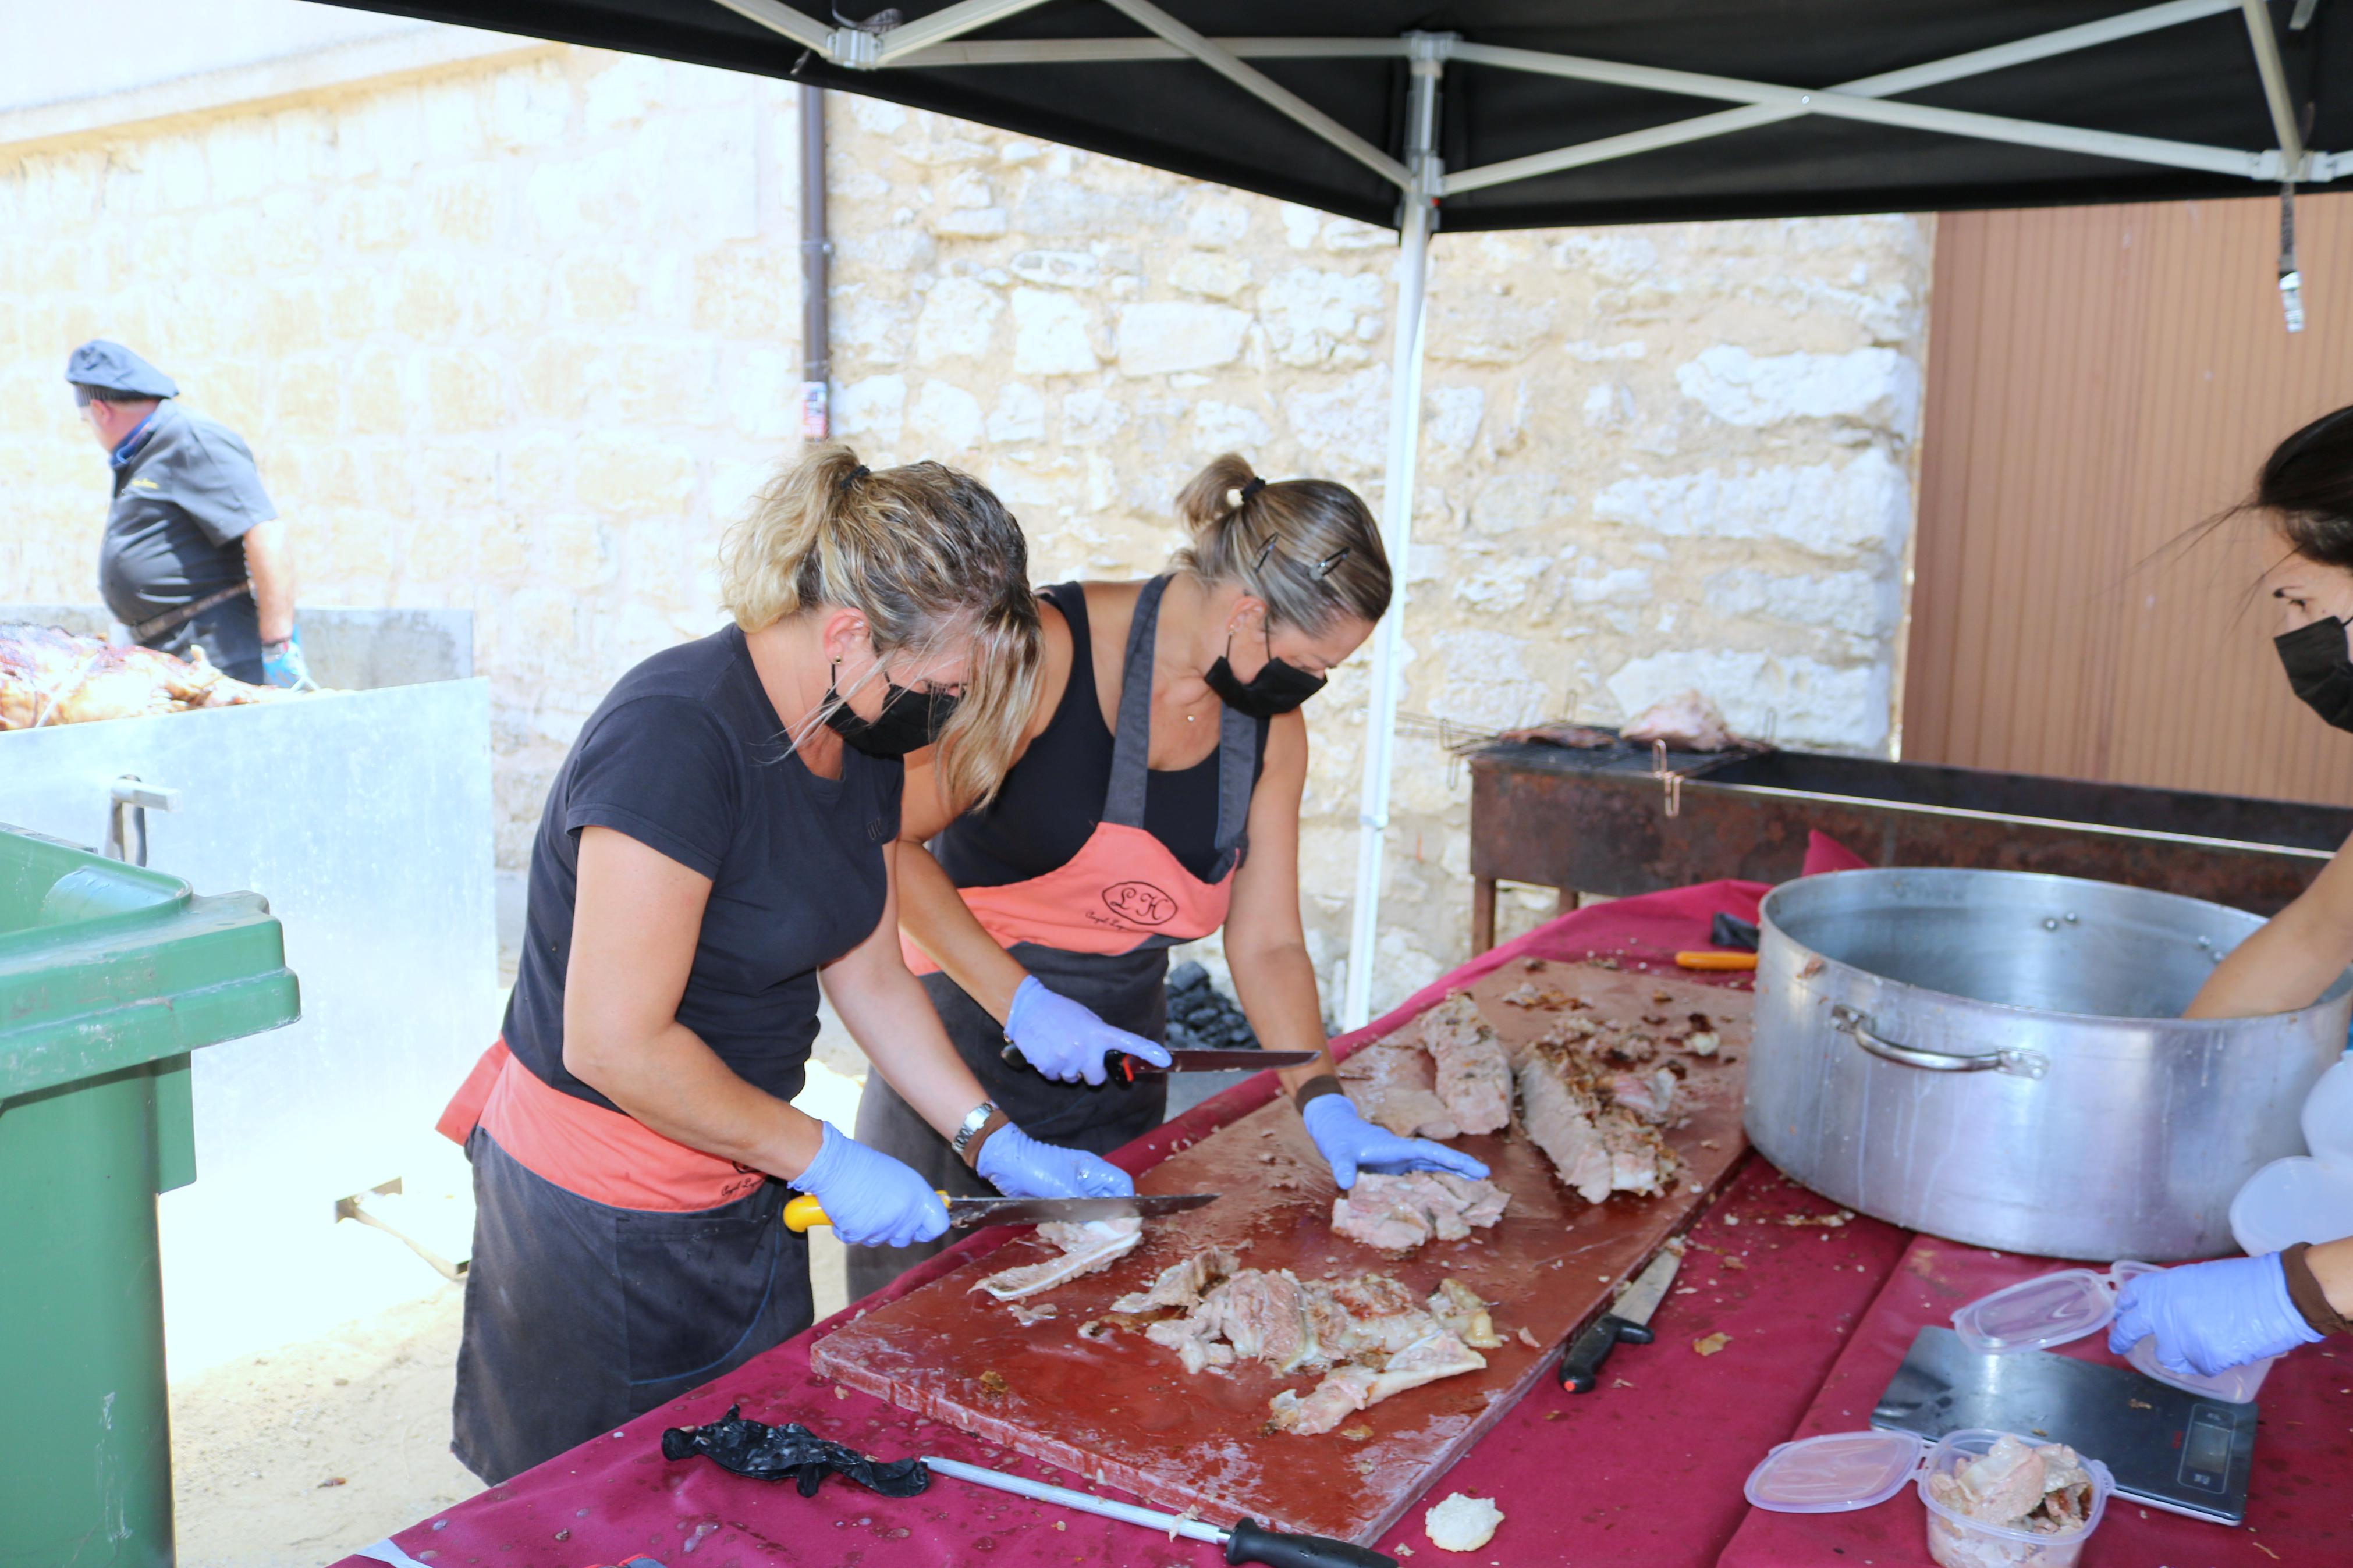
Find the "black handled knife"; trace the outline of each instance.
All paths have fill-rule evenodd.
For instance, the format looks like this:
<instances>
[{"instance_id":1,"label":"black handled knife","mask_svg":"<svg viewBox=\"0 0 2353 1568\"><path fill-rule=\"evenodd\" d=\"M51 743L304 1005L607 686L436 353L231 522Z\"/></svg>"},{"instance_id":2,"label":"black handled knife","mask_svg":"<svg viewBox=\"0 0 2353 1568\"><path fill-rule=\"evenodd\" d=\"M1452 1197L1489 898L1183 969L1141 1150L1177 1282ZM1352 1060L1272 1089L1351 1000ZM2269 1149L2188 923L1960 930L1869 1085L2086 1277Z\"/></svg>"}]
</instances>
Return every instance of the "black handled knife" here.
<instances>
[{"instance_id":1,"label":"black handled knife","mask_svg":"<svg viewBox=\"0 0 2353 1568\"><path fill-rule=\"evenodd\" d=\"M1635 1279L1606 1313L1575 1337L1564 1355L1560 1368L1560 1383L1569 1394L1589 1393L1597 1384L1599 1371L1620 1342L1648 1345L1655 1337L1648 1323L1678 1274L1680 1254L1663 1249Z\"/></svg>"}]
</instances>

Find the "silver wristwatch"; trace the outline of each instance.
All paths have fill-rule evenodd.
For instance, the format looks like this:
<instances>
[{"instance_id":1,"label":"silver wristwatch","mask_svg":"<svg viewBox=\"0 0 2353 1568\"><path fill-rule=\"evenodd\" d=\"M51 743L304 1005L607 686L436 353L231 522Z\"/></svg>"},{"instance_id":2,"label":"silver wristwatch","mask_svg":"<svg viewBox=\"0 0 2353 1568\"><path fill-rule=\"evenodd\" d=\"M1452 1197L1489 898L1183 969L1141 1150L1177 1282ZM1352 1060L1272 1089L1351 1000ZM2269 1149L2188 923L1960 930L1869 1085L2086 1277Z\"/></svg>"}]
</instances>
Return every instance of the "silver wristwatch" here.
<instances>
[{"instance_id":1,"label":"silver wristwatch","mask_svg":"<svg viewBox=\"0 0 2353 1568\"><path fill-rule=\"evenodd\" d=\"M964 1157L967 1144L976 1137L999 1110L993 1100L984 1100L965 1117L952 1139L952 1149L960 1159Z\"/></svg>"}]
</instances>

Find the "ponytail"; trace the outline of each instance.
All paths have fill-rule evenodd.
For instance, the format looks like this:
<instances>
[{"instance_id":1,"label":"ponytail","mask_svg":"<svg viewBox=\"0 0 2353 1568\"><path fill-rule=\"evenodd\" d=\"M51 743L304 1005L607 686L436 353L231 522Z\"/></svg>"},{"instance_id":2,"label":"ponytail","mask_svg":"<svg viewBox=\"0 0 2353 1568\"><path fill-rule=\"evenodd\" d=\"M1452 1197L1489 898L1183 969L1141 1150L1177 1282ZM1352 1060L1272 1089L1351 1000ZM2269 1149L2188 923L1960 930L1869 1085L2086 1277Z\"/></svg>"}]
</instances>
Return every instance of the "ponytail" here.
<instances>
[{"instance_id":1,"label":"ponytail","mask_svg":"<svg viewBox=\"0 0 2353 1568\"><path fill-rule=\"evenodd\" d=\"M994 494L971 476L933 461L871 471L848 447L829 444L779 470L725 538L721 550L721 597L740 627L752 632L812 608L848 607L863 616L877 652L927 654L944 639L971 638L974 659L965 695L934 746L935 768L948 799L961 810L988 800L1010 765L1033 704L1040 637L1039 613L1027 579L1026 542L1017 522Z\"/></svg>"},{"instance_id":2,"label":"ponytail","mask_svg":"<svg viewBox=\"0 0 2353 1568\"><path fill-rule=\"evenodd\" d=\"M1172 566L1207 584L1235 583L1267 605L1271 621L1319 634L1344 618L1377 623L1389 605L1394 584L1378 530L1363 500L1347 487L1322 479L1262 480L1239 454L1219 456L1183 489L1176 507L1192 539L1172 557Z\"/></svg>"}]
</instances>

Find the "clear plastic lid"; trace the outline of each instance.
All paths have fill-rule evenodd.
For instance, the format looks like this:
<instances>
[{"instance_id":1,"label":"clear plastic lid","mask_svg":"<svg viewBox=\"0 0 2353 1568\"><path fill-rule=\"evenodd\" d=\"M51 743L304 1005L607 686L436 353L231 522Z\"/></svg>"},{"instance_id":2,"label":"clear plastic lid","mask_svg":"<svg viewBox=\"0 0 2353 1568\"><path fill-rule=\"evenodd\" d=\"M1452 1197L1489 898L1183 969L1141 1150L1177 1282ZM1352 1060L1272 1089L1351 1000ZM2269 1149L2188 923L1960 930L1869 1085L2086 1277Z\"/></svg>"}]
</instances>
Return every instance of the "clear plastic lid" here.
<instances>
[{"instance_id":1,"label":"clear plastic lid","mask_svg":"<svg viewBox=\"0 0 2353 1568\"><path fill-rule=\"evenodd\" d=\"M2108 1276L2084 1268L2069 1268L2028 1279L1970 1302L1951 1315L1957 1334L1970 1350L1983 1354L2000 1354L2043 1349L2079 1339L2105 1327L2116 1314L2115 1288Z\"/></svg>"},{"instance_id":2,"label":"clear plastic lid","mask_svg":"<svg viewBox=\"0 0 2353 1568\"><path fill-rule=\"evenodd\" d=\"M1873 1507L1892 1498L1914 1477L1926 1444L1913 1433L1873 1430L1822 1435L1777 1446L1749 1475L1744 1489L1750 1504L1772 1511L1797 1513L1842 1512Z\"/></svg>"},{"instance_id":3,"label":"clear plastic lid","mask_svg":"<svg viewBox=\"0 0 2353 1568\"><path fill-rule=\"evenodd\" d=\"M2212 1376L2171 1373L2158 1361L2153 1336L2145 1336L2131 1346L2125 1358L2137 1371L2155 1381L2202 1396L2233 1404L2252 1401L2277 1357L2268 1357L2229 1369ZM2121 1261L2113 1266L2109 1275L2118 1290L2136 1277L2163 1271L2159 1266L2134 1261Z\"/></svg>"}]
</instances>

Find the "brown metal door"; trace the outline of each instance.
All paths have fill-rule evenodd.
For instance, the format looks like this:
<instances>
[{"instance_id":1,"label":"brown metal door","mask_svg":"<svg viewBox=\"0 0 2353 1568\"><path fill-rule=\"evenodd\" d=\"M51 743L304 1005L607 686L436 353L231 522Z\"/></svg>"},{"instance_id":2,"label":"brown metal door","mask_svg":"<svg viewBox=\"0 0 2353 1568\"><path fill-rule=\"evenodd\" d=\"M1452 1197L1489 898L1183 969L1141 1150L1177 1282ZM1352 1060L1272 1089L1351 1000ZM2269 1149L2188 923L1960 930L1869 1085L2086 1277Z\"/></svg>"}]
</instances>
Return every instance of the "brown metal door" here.
<instances>
[{"instance_id":1,"label":"brown metal door","mask_svg":"<svg viewBox=\"0 0 2353 1568\"><path fill-rule=\"evenodd\" d=\"M1946 215L1938 220L1920 502L1901 747L1906 759L2218 792L2353 805L2353 737L2327 728L2291 697L2270 645L2271 614L2247 592L2263 562L2243 522L2187 547L2184 533L2243 495L2271 447L2303 422L2353 400L2353 195L2303 195L2295 204L2307 330L2287 335L2274 279L2280 204L2273 199Z\"/></svg>"}]
</instances>

